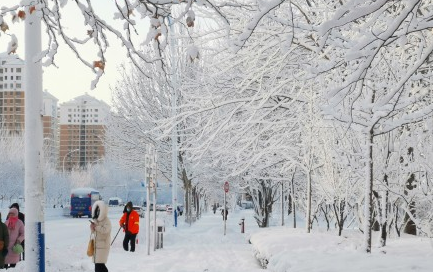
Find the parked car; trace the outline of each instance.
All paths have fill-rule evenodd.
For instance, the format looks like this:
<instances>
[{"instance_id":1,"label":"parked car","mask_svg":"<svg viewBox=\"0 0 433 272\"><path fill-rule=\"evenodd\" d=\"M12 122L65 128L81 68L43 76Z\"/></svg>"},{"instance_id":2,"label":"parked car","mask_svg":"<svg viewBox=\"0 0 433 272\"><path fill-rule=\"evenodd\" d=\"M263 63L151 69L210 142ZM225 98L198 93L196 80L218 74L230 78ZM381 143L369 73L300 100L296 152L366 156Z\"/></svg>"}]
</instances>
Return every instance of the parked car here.
<instances>
[{"instance_id":1,"label":"parked car","mask_svg":"<svg viewBox=\"0 0 433 272\"><path fill-rule=\"evenodd\" d=\"M167 205L166 210L167 213L171 214L173 211L173 207L169 205Z\"/></svg>"},{"instance_id":2,"label":"parked car","mask_svg":"<svg viewBox=\"0 0 433 272\"><path fill-rule=\"evenodd\" d=\"M157 204L156 207L156 211L166 211L166 205L164 204Z\"/></svg>"},{"instance_id":3,"label":"parked car","mask_svg":"<svg viewBox=\"0 0 433 272\"><path fill-rule=\"evenodd\" d=\"M138 213L141 218L144 218L145 213L145 209L144 211L143 207L139 206L133 206L133 210L134 210Z\"/></svg>"},{"instance_id":4,"label":"parked car","mask_svg":"<svg viewBox=\"0 0 433 272\"><path fill-rule=\"evenodd\" d=\"M124 205L122 199L117 197L113 197L111 198L110 198L108 203L110 207L111 206L122 206Z\"/></svg>"}]
</instances>

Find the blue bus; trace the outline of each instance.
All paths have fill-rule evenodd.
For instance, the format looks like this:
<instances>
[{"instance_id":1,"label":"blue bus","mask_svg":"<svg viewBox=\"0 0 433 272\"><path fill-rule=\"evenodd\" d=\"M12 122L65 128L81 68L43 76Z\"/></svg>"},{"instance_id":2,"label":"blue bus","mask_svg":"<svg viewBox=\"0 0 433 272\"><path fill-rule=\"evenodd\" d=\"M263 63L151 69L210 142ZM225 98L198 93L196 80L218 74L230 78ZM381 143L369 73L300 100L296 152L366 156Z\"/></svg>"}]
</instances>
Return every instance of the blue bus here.
<instances>
[{"instance_id":1,"label":"blue bus","mask_svg":"<svg viewBox=\"0 0 433 272\"><path fill-rule=\"evenodd\" d=\"M83 216L87 216L91 218L92 207L95 201L101 200L100 192L92 188L78 188L71 191L71 202L70 200L71 206L70 215L75 218Z\"/></svg>"}]
</instances>

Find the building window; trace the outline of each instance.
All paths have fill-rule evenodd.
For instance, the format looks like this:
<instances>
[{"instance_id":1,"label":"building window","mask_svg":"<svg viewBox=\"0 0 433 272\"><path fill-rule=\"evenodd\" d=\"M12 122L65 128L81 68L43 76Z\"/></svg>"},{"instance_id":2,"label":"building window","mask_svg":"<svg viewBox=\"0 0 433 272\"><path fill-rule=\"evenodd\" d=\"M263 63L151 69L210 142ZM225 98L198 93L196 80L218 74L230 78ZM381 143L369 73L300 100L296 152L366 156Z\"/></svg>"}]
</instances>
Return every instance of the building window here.
<instances>
[{"instance_id":1,"label":"building window","mask_svg":"<svg viewBox=\"0 0 433 272\"><path fill-rule=\"evenodd\" d=\"M4 72L8 72L8 68L4 68Z\"/></svg>"},{"instance_id":2,"label":"building window","mask_svg":"<svg viewBox=\"0 0 433 272\"><path fill-rule=\"evenodd\" d=\"M0 89L3 89L3 84L0 84Z\"/></svg>"},{"instance_id":3,"label":"building window","mask_svg":"<svg viewBox=\"0 0 433 272\"><path fill-rule=\"evenodd\" d=\"M17 73L21 73L21 68L17 68L16 71Z\"/></svg>"},{"instance_id":4,"label":"building window","mask_svg":"<svg viewBox=\"0 0 433 272\"><path fill-rule=\"evenodd\" d=\"M3 78L6 80L9 78L6 76Z\"/></svg>"},{"instance_id":5,"label":"building window","mask_svg":"<svg viewBox=\"0 0 433 272\"><path fill-rule=\"evenodd\" d=\"M18 80L21 80L21 76L16 76L17 81Z\"/></svg>"},{"instance_id":6,"label":"building window","mask_svg":"<svg viewBox=\"0 0 433 272\"><path fill-rule=\"evenodd\" d=\"M11 72L15 71L14 70L14 68L11 68Z\"/></svg>"},{"instance_id":7,"label":"building window","mask_svg":"<svg viewBox=\"0 0 433 272\"><path fill-rule=\"evenodd\" d=\"M68 112L71 112L73 110L69 109L68 108Z\"/></svg>"},{"instance_id":8,"label":"building window","mask_svg":"<svg viewBox=\"0 0 433 272\"><path fill-rule=\"evenodd\" d=\"M10 88L12 89L13 88L13 84L11 82L10 84Z\"/></svg>"},{"instance_id":9,"label":"building window","mask_svg":"<svg viewBox=\"0 0 433 272\"><path fill-rule=\"evenodd\" d=\"M19 88L21 88L21 83L16 83L16 87Z\"/></svg>"},{"instance_id":10,"label":"building window","mask_svg":"<svg viewBox=\"0 0 433 272\"><path fill-rule=\"evenodd\" d=\"M95 112L98 112L98 109L95 109Z\"/></svg>"}]
</instances>

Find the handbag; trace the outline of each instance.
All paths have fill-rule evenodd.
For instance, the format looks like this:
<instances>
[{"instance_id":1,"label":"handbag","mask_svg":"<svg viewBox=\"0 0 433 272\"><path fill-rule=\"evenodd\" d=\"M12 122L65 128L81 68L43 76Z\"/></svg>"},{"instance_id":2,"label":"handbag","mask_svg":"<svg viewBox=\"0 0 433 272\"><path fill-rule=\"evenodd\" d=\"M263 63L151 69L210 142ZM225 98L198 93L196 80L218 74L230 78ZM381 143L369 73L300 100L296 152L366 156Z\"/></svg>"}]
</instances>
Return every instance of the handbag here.
<instances>
[{"instance_id":1,"label":"handbag","mask_svg":"<svg viewBox=\"0 0 433 272\"><path fill-rule=\"evenodd\" d=\"M20 253L24 252L24 250L21 244L19 243L17 243L13 246L12 251L16 254L22 254Z\"/></svg>"},{"instance_id":2,"label":"handbag","mask_svg":"<svg viewBox=\"0 0 433 272\"><path fill-rule=\"evenodd\" d=\"M92 235L90 235L90 237L87 249L87 256L92 257L94 255L95 247L95 241L92 237Z\"/></svg>"}]
</instances>

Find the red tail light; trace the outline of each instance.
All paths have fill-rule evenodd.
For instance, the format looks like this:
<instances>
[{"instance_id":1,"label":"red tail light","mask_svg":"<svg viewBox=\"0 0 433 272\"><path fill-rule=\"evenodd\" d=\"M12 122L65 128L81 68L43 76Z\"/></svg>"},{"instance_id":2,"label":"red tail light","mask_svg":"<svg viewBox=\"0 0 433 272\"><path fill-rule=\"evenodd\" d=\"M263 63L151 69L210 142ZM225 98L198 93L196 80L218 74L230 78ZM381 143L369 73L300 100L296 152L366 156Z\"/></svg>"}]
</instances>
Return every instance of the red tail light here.
<instances>
[{"instance_id":1,"label":"red tail light","mask_svg":"<svg viewBox=\"0 0 433 272\"><path fill-rule=\"evenodd\" d=\"M93 210L92 209L91 205L90 207L89 205L89 211Z\"/></svg>"},{"instance_id":2,"label":"red tail light","mask_svg":"<svg viewBox=\"0 0 433 272\"><path fill-rule=\"evenodd\" d=\"M71 198L75 197L74 196L74 194L71 194Z\"/></svg>"}]
</instances>

